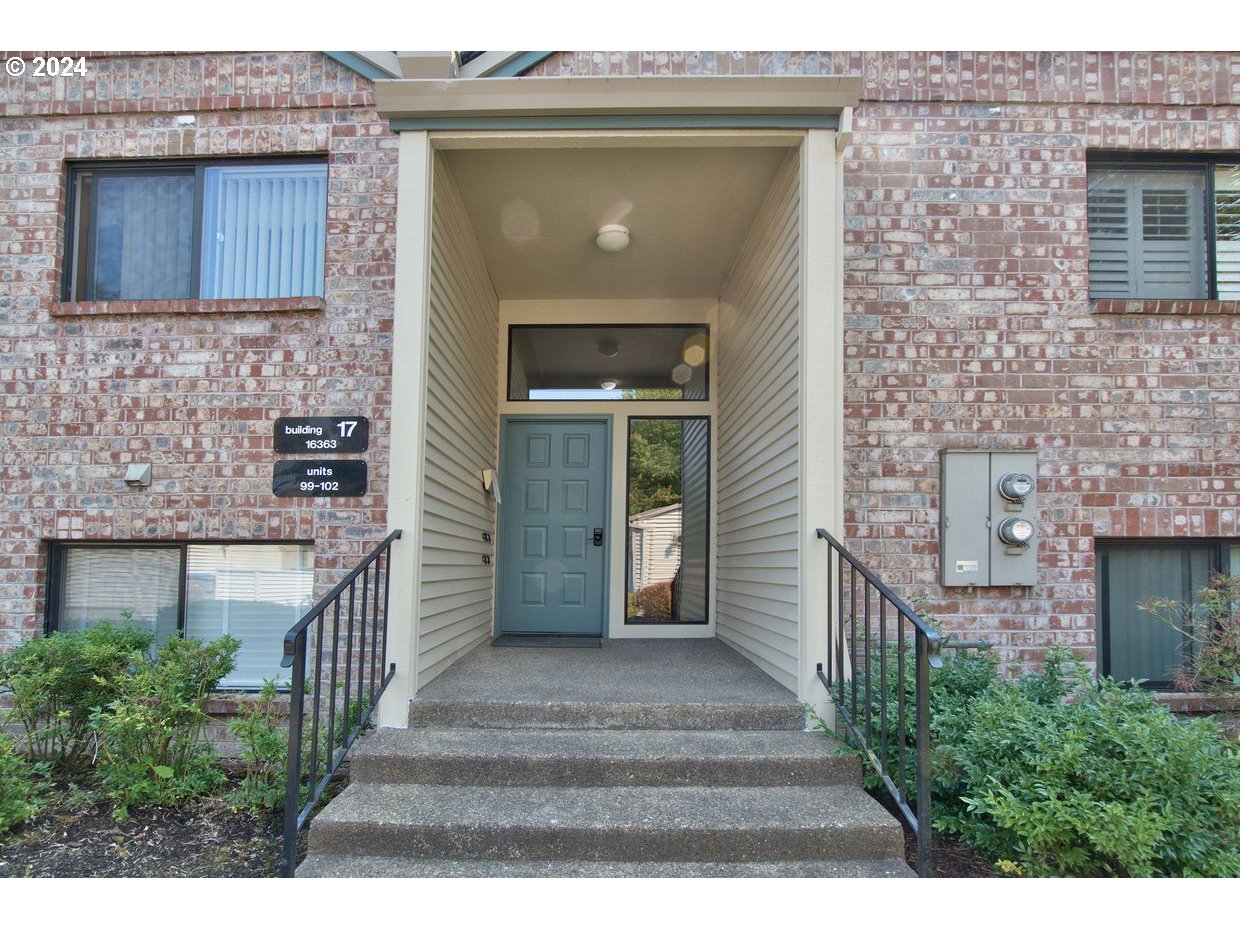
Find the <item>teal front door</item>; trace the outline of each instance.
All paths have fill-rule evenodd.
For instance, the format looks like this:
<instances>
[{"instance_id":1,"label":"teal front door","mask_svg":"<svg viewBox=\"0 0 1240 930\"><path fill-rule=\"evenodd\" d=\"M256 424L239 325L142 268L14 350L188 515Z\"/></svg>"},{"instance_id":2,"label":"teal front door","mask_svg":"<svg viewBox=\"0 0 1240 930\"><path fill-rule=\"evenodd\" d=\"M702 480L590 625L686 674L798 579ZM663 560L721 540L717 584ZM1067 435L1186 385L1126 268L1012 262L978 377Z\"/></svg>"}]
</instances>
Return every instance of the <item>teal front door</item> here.
<instances>
[{"instance_id":1,"label":"teal front door","mask_svg":"<svg viewBox=\"0 0 1240 930\"><path fill-rule=\"evenodd\" d=\"M497 597L498 631L504 633L603 635L607 559L608 429L607 421L562 419L532 420L505 420L497 556L500 561Z\"/></svg>"}]
</instances>

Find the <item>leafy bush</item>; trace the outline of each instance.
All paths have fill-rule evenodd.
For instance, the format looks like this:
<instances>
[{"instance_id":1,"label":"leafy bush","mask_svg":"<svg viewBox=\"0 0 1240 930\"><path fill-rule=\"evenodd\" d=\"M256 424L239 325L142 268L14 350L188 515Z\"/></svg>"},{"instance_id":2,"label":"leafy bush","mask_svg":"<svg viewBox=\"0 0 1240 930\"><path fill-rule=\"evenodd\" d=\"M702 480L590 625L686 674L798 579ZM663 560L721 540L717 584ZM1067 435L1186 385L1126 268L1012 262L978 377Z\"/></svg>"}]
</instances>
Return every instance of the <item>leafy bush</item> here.
<instances>
[{"instance_id":1,"label":"leafy bush","mask_svg":"<svg viewBox=\"0 0 1240 930\"><path fill-rule=\"evenodd\" d=\"M1068 690L1072 701L1038 701L1028 688L995 687L973 707L973 728L960 747L972 796L964 799L976 816L995 825L985 839L975 830L962 834L994 857L1009 849L1028 875L1233 876L1240 873L1240 755L1211 720L1179 721L1146 692L1103 679L1096 684L1077 661Z\"/></svg>"},{"instance_id":2,"label":"leafy bush","mask_svg":"<svg viewBox=\"0 0 1240 930\"><path fill-rule=\"evenodd\" d=\"M47 763L32 763L18 753L12 740L0 731L0 834L10 830L38 812L43 783L47 775Z\"/></svg>"},{"instance_id":3,"label":"leafy bush","mask_svg":"<svg viewBox=\"0 0 1240 930\"><path fill-rule=\"evenodd\" d=\"M1139 604L1138 608L1180 632L1184 638L1184 661L1175 674L1175 685L1185 691L1207 690L1217 694L1232 694L1240 691L1240 575L1214 574L1205 588L1198 592L1196 602L1188 604L1167 598L1154 598Z\"/></svg>"},{"instance_id":4,"label":"leafy bush","mask_svg":"<svg viewBox=\"0 0 1240 930\"><path fill-rule=\"evenodd\" d=\"M228 801L234 810L246 810L252 813L262 813L283 804L288 750L288 725L274 680L266 680L257 698L243 704L237 717L228 727L241 743L245 773L239 787L229 795Z\"/></svg>"},{"instance_id":5,"label":"leafy bush","mask_svg":"<svg viewBox=\"0 0 1240 930\"><path fill-rule=\"evenodd\" d=\"M1070 650L1052 648L1041 671L1014 681L999 678L995 663L983 654L948 652L931 677L933 827L958 835L1009 874L1080 876L1203 876L1240 874L1240 754L1211 720L1180 721L1141 689L1094 677ZM880 714L886 705L888 716L887 753L894 776L897 753L906 753L906 792L915 798L914 761L913 685L906 679L906 725L902 734L896 726L894 681L884 702L878 691L877 657L870 664L872 692L870 744L878 754L881 744Z\"/></svg>"},{"instance_id":6,"label":"leafy bush","mask_svg":"<svg viewBox=\"0 0 1240 930\"><path fill-rule=\"evenodd\" d=\"M119 682L134 665L142 660L155 639L153 633L131 625L116 626L105 622L72 633L54 633L30 641L0 657L0 688L12 693L11 715L22 727L21 743L30 759L52 761L71 771L80 769L89 762L93 744L90 723L92 710L115 701Z\"/></svg>"},{"instance_id":7,"label":"leafy bush","mask_svg":"<svg viewBox=\"0 0 1240 930\"><path fill-rule=\"evenodd\" d=\"M154 660L140 662L134 670L119 677L117 698L91 715L91 725L99 738L98 772L105 792L115 801L117 817L127 817L129 807L174 804L202 794L219 786L225 776L214 764L215 753L203 737L209 718L204 707L212 691L233 668L240 643L230 636L210 642L179 638L163 643Z\"/></svg>"},{"instance_id":8,"label":"leafy bush","mask_svg":"<svg viewBox=\"0 0 1240 930\"><path fill-rule=\"evenodd\" d=\"M643 587L636 592L634 600L636 609L635 616L651 619L670 619L672 615L672 586L670 581L652 583Z\"/></svg>"}]
</instances>

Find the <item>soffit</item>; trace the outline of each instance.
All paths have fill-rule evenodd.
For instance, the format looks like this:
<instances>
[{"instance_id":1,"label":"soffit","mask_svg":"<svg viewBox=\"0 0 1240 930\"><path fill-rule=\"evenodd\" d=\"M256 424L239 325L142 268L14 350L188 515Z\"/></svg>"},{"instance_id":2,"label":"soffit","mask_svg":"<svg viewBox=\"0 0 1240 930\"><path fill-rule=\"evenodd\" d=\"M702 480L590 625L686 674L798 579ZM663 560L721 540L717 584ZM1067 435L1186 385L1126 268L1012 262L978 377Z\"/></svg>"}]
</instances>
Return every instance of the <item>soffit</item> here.
<instances>
[{"instance_id":1,"label":"soffit","mask_svg":"<svg viewBox=\"0 0 1240 930\"><path fill-rule=\"evenodd\" d=\"M782 161L789 156L789 148L773 147L452 150L441 152L463 201L497 295L502 299L717 297ZM630 228L631 245L620 253L603 253L593 242L599 227L614 222Z\"/></svg>"}]
</instances>

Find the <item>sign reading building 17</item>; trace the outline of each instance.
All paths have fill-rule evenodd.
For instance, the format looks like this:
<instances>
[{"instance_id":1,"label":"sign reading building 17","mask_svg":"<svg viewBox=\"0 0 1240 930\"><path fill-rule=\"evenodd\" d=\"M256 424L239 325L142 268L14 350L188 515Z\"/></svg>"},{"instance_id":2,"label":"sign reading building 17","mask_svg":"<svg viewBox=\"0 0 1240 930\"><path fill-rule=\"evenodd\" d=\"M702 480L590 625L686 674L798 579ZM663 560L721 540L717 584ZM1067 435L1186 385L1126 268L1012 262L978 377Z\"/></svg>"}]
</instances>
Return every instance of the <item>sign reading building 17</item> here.
<instances>
[{"instance_id":1,"label":"sign reading building 17","mask_svg":"<svg viewBox=\"0 0 1240 930\"><path fill-rule=\"evenodd\" d=\"M369 420L362 416L344 416L340 417L282 417L276 420L274 428L274 451L278 453L353 453L367 451L369 439Z\"/></svg>"}]
</instances>

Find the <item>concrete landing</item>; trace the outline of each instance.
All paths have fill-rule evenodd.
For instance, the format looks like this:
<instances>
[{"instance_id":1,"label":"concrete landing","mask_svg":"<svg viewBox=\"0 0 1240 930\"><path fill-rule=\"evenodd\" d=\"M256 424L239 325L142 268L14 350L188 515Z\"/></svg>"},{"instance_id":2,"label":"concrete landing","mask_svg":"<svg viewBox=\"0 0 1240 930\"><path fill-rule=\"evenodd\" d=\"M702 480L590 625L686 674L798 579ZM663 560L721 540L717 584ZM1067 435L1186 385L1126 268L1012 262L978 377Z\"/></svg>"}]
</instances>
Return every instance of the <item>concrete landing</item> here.
<instances>
[{"instance_id":1,"label":"concrete landing","mask_svg":"<svg viewBox=\"0 0 1240 930\"><path fill-rule=\"evenodd\" d=\"M409 707L411 727L504 727L647 729L803 729L805 714L792 693L724 644L714 639L676 639L668 640L604 640L600 649L497 648L484 643L422 689Z\"/></svg>"}]
</instances>

